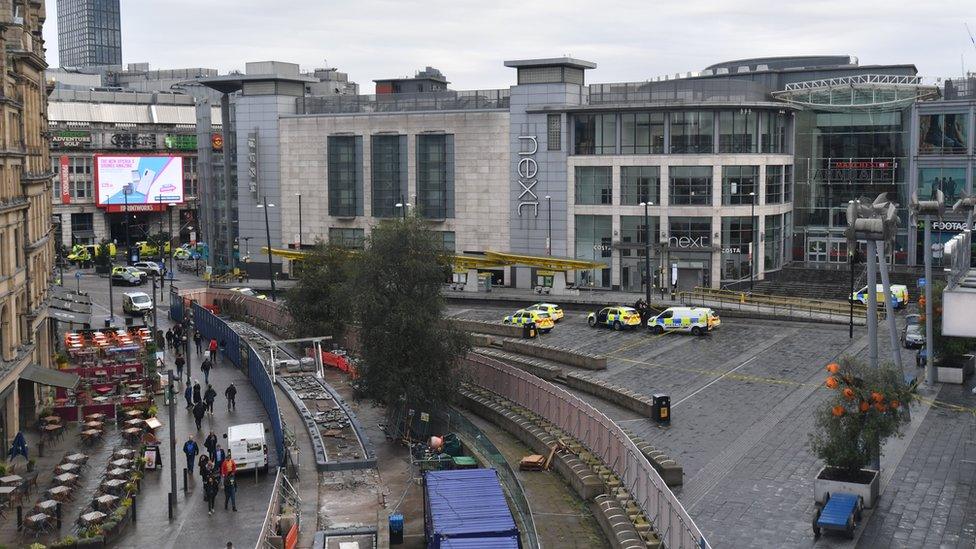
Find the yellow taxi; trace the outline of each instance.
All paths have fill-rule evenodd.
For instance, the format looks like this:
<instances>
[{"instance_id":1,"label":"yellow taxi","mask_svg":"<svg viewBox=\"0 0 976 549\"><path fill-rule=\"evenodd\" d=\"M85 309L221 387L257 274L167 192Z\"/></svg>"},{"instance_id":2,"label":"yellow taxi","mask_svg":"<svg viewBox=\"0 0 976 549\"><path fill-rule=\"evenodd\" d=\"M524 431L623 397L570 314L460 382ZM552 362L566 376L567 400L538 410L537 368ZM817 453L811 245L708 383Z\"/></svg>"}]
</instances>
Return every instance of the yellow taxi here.
<instances>
[{"instance_id":1,"label":"yellow taxi","mask_svg":"<svg viewBox=\"0 0 976 549\"><path fill-rule=\"evenodd\" d=\"M606 307L597 312L588 314L587 321L590 327L605 326L612 328L613 330L636 329L641 325L641 321L639 313L631 307L619 306L615 307Z\"/></svg>"},{"instance_id":2,"label":"yellow taxi","mask_svg":"<svg viewBox=\"0 0 976 549\"><path fill-rule=\"evenodd\" d=\"M536 303L524 309L530 311L537 311L546 313L551 317L554 322L558 323L564 316L564 312L558 305L550 303Z\"/></svg>"},{"instance_id":3,"label":"yellow taxi","mask_svg":"<svg viewBox=\"0 0 976 549\"><path fill-rule=\"evenodd\" d=\"M529 323L535 323L536 329L542 333L548 333L555 325L553 318L548 313L536 310L522 309L517 311L512 315L505 316L502 323L509 324L518 326L522 326Z\"/></svg>"}]
</instances>

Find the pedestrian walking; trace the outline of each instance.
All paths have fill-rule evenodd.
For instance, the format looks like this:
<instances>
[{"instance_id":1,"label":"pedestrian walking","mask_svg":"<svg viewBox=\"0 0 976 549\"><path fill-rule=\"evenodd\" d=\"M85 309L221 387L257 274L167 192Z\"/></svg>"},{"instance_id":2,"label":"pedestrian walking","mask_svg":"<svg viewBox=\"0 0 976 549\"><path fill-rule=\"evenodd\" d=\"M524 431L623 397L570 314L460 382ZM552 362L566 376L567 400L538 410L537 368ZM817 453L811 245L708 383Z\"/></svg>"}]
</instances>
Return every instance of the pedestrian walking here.
<instances>
[{"instance_id":1,"label":"pedestrian walking","mask_svg":"<svg viewBox=\"0 0 976 549\"><path fill-rule=\"evenodd\" d=\"M188 382L186 387L184 391L184 396L186 400L186 408L188 409L192 408L192 396L193 394L192 387Z\"/></svg>"},{"instance_id":2,"label":"pedestrian walking","mask_svg":"<svg viewBox=\"0 0 976 549\"><path fill-rule=\"evenodd\" d=\"M206 390L203 396L204 401L206 405L207 409L211 416L213 415L213 407L214 403L217 393L211 385L208 385Z\"/></svg>"},{"instance_id":3,"label":"pedestrian walking","mask_svg":"<svg viewBox=\"0 0 976 549\"><path fill-rule=\"evenodd\" d=\"M232 409L236 410L236 404L235 400L237 392L236 386L232 382L225 390L225 398L227 399L227 403L228 411Z\"/></svg>"},{"instance_id":4,"label":"pedestrian walking","mask_svg":"<svg viewBox=\"0 0 976 549\"><path fill-rule=\"evenodd\" d=\"M201 389L199 382L194 382L193 387L193 403L196 404L202 402Z\"/></svg>"},{"instance_id":5,"label":"pedestrian walking","mask_svg":"<svg viewBox=\"0 0 976 549\"><path fill-rule=\"evenodd\" d=\"M175 337L172 329L168 329L165 334L165 340L168 347L171 348L175 347Z\"/></svg>"},{"instance_id":6,"label":"pedestrian walking","mask_svg":"<svg viewBox=\"0 0 976 549\"><path fill-rule=\"evenodd\" d=\"M201 370L205 377L205 383L209 384L209 374L211 371L213 364L210 360L205 360L201 365Z\"/></svg>"},{"instance_id":7,"label":"pedestrian walking","mask_svg":"<svg viewBox=\"0 0 976 549\"><path fill-rule=\"evenodd\" d=\"M182 380L183 371L186 361L181 352L177 349L177 354L174 362L176 366L177 370L177 379Z\"/></svg>"},{"instance_id":8,"label":"pedestrian walking","mask_svg":"<svg viewBox=\"0 0 976 549\"><path fill-rule=\"evenodd\" d=\"M224 461L226 457L226 453L224 449L218 444L216 448L214 461L215 467L215 474L219 474L220 471L222 471L222 466Z\"/></svg>"},{"instance_id":9,"label":"pedestrian walking","mask_svg":"<svg viewBox=\"0 0 976 549\"><path fill-rule=\"evenodd\" d=\"M188 439L183 446L183 450L186 456L187 467L192 476L194 464L196 457L199 452L199 448L197 444L193 439L193 435L189 435Z\"/></svg>"},{"instance_id":10,"label":"pedestrian walking","mask_svg":"<svg viewBox=\"0 0 976 549\"><path fill-rule=\"evenodd\" d=\"M229 501L232 505L233 512L237 512L236 503L236 492L237 488L236 481L236 475L232 473L224 476L225 510L227 510Z\"/></svg>"},{"instance_id":11,"label":"pedestrian walking","mask_svg":"<svg viewBox=\"0 0 976 549\"><path fill-rule=\"evenodd\" d=\"M215 460L215 456L216 448L218 443L218 439L212 430L205 440L204 445L208 453L211 460Z\"/></svg>"},{"instance_id":12,"label":"pedestrian walking","mask_svg":"<svg viewBox=\"0 0 976 549\"><path fill-rule=\"evenodd\" d=\"M198 432L201 428L203 419L205 415L206 411L206 407L202 402L198 402L194 404L193 410L193 414L196 426Z\"/></svg>"},{"instance_id":13,"label":"pedestrian walking","mask_svg":"<svg viewBox=\"0 0 976 549\"><path fill-rule=\"evenodd\" d=\"M219 476L215 475L209 475L204 482L204 488L205 496L208 506L209 515L213 515L216 496L219 490Z\"/></svg>"},{"instance_id":14,"label":"pedestrian walking","mask_svg":"<svg viewBox=\"0 0 976 549\"><path fill-rule=\"evenodd\" d=\"M217 360L216 355L218 347L218 343L216 338L212 338L209 343L208 348L210 355L210 360L213 364Z\"/></svg>"},{"instance_id":15,"label":"pedestrian walking","mask_svg":"<svg viewBox=\"0 0 976 549\"><path fill-rule=\"evenodd\" d=\"M164 333L161 329L157 329L155 338L157 347L158 349L163 350L165 349L165 344L166 342Z\"/></svg>"},{"instance_id":16,"label":"pedestrian walking","mask_svg":"<svg viewBox=\"0 0 976 549\"><path fill-rule=\"evenodd\" d=\"M236 461L232 457L231 450L228 449L224 460L221 465L220 473L222 476L233 475L237 473L237 468Z\"/></svg>"},{"instance_id":17,"label":"pedestrian walking","mask_svg":"<svg viewBox=\"0 0 976 549\"><path fill-rule=\"evenodd\" d=\"M202 355L202 337L198 330L194 330L193 339L196 349L196 353L198 357Z\"/></svg>"},{"instance_id":18,"label":"pedestrian walking","mask_svg":"<svg viewBox=\"0 0 976 549\"><path fill-rule=\"evenodd\" d=\"M208 477L214 475L214 470L213 461L206 455L201 455L198 462L201 478L205 482Z\"/></svg>"}]
</instances>

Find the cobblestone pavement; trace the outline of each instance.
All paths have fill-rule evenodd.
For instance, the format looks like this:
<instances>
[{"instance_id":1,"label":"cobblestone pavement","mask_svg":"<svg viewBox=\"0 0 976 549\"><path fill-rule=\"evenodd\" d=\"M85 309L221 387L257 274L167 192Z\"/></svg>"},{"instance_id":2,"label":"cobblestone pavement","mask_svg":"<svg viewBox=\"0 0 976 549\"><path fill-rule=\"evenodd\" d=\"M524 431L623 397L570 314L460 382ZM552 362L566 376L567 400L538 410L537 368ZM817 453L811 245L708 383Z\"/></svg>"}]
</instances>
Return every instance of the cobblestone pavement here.
<instances>
[{"instance_id":1,"label":"cobblestone pavement","mask_svg":"<svg viewBox=\"0 0 976 549\"><path fill-rule=\"evenodd\" d=\"M882 462L882 479L890 481L877 509L867 515L866 526L858 527L859 542L828 535L814 542L810 524L813 512L813 479L822 465L806 447L815 406L830 394L822 386L825 364L845 354L867 357L866 328L856 327L852 341L845 326L726 318L721 328L703 339L680 335L651 336L645 332L622 333L586 327L584 313L569 310L565 319L541 342L571 349L608 355L608 370L593 375L644 393L664 392L671 395L674 421L668 429L611 408L609 414L649 442L670 454L684 467L685 485L676 492L714 547L938 547L973 546L976 528L974 491L970 480L976 473L976 466L962 460L976 460L976 450L965 440L976 440L973 415L920 406L913 410L913 422L903 439L895 439L886 445ZM462 317L496 321L512 311L498 307L473 308L454 305L451 311ZM968 390L950 386L943 388L939 398L968 407L975 401ZM879 354L882 361L892 358L885 326L879 328ZM914 351L900 350L907 371L914 372Z\"/></svg>"}]
</instances>

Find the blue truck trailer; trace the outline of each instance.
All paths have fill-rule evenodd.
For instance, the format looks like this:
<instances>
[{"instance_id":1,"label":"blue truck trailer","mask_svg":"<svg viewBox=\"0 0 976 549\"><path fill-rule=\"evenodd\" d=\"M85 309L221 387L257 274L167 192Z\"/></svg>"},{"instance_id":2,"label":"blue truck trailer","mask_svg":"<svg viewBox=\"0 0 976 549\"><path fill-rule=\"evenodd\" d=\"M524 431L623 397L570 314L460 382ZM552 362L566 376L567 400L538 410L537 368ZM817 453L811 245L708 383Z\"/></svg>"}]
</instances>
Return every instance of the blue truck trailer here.
<instances>
[{"instance_id":1,"label":"blue truck trailer","mask_svg":"<svg viewBox=\"0 0 976 549\"><path fill-rule=\"evenodd\" d=\"M425 476L424 482L425 516L425 535L428 549L522 549L519 532L503 492L495 469L468 469L461 470L430 471Z\"/></svg>"}]
</instances>

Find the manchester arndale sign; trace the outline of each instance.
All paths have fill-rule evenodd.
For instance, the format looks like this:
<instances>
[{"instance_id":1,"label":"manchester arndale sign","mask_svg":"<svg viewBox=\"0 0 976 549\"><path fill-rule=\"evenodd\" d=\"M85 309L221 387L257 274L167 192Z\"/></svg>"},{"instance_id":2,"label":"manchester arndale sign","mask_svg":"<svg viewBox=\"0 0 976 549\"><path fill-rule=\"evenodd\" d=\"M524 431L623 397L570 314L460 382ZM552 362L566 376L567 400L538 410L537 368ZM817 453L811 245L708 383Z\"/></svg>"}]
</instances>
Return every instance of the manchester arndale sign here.
<instances>
[{"instance_id":1,"label":"manchester arndale sign","mask_svg":"<svg viewBox=\"0 0 976 549\"><path fill-rule=\"evenodd\" d=\"M523 214L523 208L530 209L533 215L537 217L539 212L539 198L534 189L538 182L538 166L535 156L539 148L536 136L518 136L519 145L518 160L516 167L516 179L520 188L520 193L517 199L517 213L520 218Z\"/></svg>"}]
</instances>

